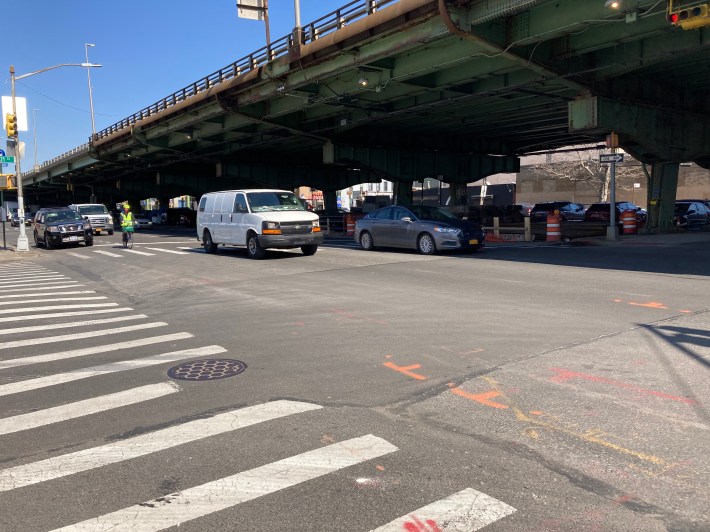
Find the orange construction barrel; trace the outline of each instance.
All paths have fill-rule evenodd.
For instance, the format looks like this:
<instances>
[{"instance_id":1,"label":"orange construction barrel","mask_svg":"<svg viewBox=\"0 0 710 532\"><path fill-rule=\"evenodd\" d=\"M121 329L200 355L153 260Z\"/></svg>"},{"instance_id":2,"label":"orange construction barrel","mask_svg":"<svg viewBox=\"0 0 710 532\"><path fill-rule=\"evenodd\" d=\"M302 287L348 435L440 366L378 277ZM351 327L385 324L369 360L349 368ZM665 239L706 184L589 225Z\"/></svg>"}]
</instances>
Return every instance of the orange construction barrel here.
<instances>
[{"instance_id":1,"label":"orange construction barrel","mask_svg":"<svg viewBox=\"0 0 710 532\"><path fill-rule=\"evenodd\" d=\"M546 241L561 241L561 217L559 214L551 213L547 215Z\"/></svg>"},{"instance_id":2,"label":"orange construction barrel","mask_svg":"<svg viewBox=\"0 0 710 532\"><path fill-rule=\"evenodd\" d=\"M345 227L347 237L348 236L352 236L354 235L355 225L355 218L354 216L350 214L346 214L344 217Z\"/></svg>"},{"instance_id":3,"label":"orange construction barrel","mask_svg":"<svg viewBox=\"0 0 710 532\"><path fill-rule=\"evenodd\" d=\"M636 212L632 210L624 210L621 215L622 230L622 234L626 234L631 235L637 234L637 223Z\"/></svg>"}]
</instances>

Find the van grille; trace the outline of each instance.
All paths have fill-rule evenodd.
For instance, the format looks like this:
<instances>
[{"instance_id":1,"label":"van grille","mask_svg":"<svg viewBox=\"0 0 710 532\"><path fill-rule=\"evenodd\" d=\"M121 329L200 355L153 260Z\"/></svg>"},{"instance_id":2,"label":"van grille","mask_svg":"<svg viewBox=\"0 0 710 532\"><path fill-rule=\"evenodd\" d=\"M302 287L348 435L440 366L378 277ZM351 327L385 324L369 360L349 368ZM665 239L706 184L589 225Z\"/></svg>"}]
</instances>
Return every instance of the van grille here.
<instances>
[{"instance_id":1,"label":"van grille","mask_svg":"<svg viewBox=\"0 0 710 532\"><path fill-rule=\"evenodd\" d=\"M312 232L312 222L308 221L303 221L301 222L284 222L280 223L282 234L286 235L309 234Z\"/></svg>"}]
</instances>

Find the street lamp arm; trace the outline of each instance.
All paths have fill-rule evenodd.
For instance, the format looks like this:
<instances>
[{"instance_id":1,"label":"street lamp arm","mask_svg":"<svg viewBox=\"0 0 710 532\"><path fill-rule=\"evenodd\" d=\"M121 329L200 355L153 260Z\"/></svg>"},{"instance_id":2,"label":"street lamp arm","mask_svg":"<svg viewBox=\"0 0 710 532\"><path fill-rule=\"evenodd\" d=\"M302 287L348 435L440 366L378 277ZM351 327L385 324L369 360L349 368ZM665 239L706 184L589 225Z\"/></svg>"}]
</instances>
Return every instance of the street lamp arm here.
<instances>
[{"instance_id":1,"label":"street lamp arm","mask_svg":"<svg viewBox=\"0 0 710 532\"><path fill-rule=\"evenodd\" d=\"M100 64L86 63L73 63L71 64L62 64L49 67L33 72L25 74L19 76L15 76L15 80L19 80L25 78L38 74L51 70L58 68L74 66L81 67L96 68L104 66Z\"/></svg>"}]
</instances>

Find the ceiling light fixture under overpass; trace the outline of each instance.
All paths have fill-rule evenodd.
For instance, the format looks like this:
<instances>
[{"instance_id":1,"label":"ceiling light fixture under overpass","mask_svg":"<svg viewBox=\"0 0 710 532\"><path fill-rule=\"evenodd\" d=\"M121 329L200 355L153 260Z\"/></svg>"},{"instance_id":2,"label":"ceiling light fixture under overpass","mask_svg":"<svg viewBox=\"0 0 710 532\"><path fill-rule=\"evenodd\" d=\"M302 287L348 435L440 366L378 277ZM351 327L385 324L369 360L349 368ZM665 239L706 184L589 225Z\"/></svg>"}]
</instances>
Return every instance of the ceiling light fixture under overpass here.
<instances>
[{"instance_id":1,"label":"ceiling light fixture under overpass","mask_svg":"<svg viewBox=\"0 0 710 532\"><path fill-rule=\"evenodd\" d=\"M606 0L605 5L605 7L613 9L618 9L622 6L623 2L623 0Z\"/></svg>"}]
</instances>

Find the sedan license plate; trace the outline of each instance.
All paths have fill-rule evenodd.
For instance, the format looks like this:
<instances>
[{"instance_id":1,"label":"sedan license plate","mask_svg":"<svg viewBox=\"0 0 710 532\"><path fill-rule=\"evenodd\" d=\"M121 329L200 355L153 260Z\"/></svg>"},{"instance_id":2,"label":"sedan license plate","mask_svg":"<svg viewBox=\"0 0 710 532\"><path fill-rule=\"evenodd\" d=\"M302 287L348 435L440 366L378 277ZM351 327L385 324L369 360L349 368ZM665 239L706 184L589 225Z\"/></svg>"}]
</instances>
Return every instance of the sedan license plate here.
<instances>
[{"instance_id":1,"label":"sedan license plate","mask_svg":"<svg viewBox=\"0 0 710 532\"><path fill-rule=\"evenodd\" d=\"M480 242L476 239L471 239L470 241L469 239L469 244L472 245L476 245Z\"/></svg>"},{"instance_id":2,"label":"sedan license plate","mask_svg":"<svg viewBox=\"0 0 710 532\"><path fill-rule=\"evenodd\" d=\"M97 234L101 234L101 231L103 231L99 228L96 229Z\"/></svg>"},{"instance_id":3,"label":"sedan license plate","mask_svg":"<svg viewBox=\"0 0 710 532\"><path fill-rule=\"evenodd\" d=\"M75 235L70 235L72 236L65 236L63 239L63 241L78 241L79 239L79 237Z\"/></svg>"}]
</instances>

